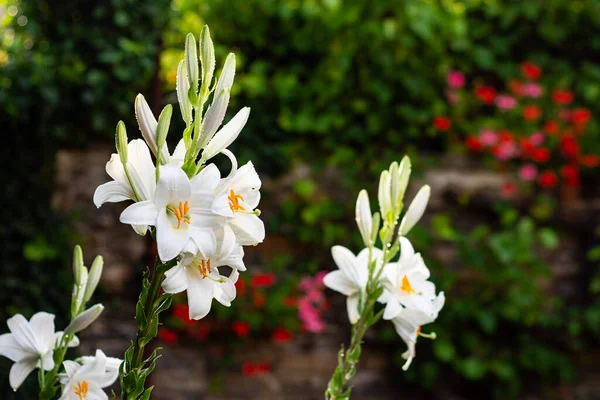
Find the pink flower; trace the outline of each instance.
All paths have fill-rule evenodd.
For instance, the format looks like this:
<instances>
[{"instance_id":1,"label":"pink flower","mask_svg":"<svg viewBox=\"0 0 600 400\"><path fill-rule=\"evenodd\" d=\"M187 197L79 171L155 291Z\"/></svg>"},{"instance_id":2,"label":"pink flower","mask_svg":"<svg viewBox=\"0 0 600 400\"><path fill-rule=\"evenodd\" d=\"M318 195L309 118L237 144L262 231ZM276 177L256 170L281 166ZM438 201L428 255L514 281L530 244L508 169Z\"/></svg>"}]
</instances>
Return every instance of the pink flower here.
<instances>
[{"instance_id":1,"label":"pink flower","mask_svg":"<svg viewBox=\"0 0 600 400\"><path fill-rule=\"evenodd\" d=\"M524 181L533 181L536 179L538 171L537 167L533 164L526 164L520 169L519 174L520 178Z\"/></svg>"},{"instance_id":2,"label":"pink flower","mask_svg":"<svg viewBox=\"0 0 600 400\"><path fill-rule=\"evenodd\" d=\"M493 153L496 158L500 160L507 160L511 158L516 154L517 148L514 142L502 142L497 146L495 147Z\"/></svg>"},{"instance_id":3,"label":"pink flower","mask_svg":"<svg viewBox=\"0 0 600 400\"><path fill-rule=\"evenodd\" d=\"M448 72L447 79L447 85L452 88L458 89L463 87L465 83L465 77L463 73L459 71L455 70L451 70Z\"/></svg>"},{"instance_id":4,"label":"pink flower","mask_svg":"<svg viewBox=\"0 0 600 400\"><path fill-rule=\"evenodd\" d=\"M487 129L483 129L480 133L479 138L480 139L480 143L485 146L494 146L498 141L498 137L497 133L492 130Z\"/></svg>"},{"instance_id":5,"label":"pink flower","mask_svg":"<svg viewBox=\"0 0 600 400\"><path fill-rule=\"evenodd\" d=\"M303 328L307 331L316 333L320 332L324 330L325 326L318 311L314 307L312 303L307 299L300 299L298 303L299 314L299 318L302 322Z\"/></svg>"},{"instance_id":6,"label":"pink flower","mask_svg":"<svg viewBox=\"0 0 600 400\"><path fill-rule=\"evenodd\" d=\"M500 95L496 97L496 105L502 110L509 110L515 108L517 105L517 101L514 97L506 95Z\"/></svg>"},{"instance_id":7,"label":"pink flower","mask_svg":"<svg viewBox=\"0 0 600 400\"><path fill-rule=\"evenodd\" d=\"M529 141L533 146L539 146L544 142L545 138L545 137L542 133L538 132L535 132L530 136Z\"/></svg>"},{"instance_id":8,"label":"pink flower","mask_svg":"<svg viewBox=\"0 0 600 400\"><path fill-rule=\"evenodd\" d=\"M543 93L543 89L542 88L539 84L533 82L529 82L524 84L523 88L524 96L532 98L536 98L540 97Z\"/></svg>"}]
</instances>

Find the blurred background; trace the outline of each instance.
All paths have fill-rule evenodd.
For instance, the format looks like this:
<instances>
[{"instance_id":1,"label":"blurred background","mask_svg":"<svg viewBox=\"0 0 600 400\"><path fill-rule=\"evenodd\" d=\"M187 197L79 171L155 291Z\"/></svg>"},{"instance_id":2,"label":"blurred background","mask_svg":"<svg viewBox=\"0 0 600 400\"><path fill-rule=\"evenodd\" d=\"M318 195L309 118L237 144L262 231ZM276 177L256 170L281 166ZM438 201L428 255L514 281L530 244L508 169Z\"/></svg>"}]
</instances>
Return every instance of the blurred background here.
<instances>
[{"instance_id":1,"label":"blurred background","mask_svg":"<svg viewBox=\"0 0 600 400\"><path fill-rule=\"evenodd\" d=\"M355 399L600 399L600 245L599 132L600 98L600 2L593 0L395 0L181 0L39 1L0 0L0 123L6 143L0 147L2 167L0 322L20 311L28 317L39 309L57 313L57 327L62 328L70 299L72 247L80 242L89 266L96 253L105 257L105 273L98 297L107 306L104 316L83 335L80 354L91 354L97 346L111 356L121 356L135 332L133 307L144 266L151 264L155 252L149 240L117 221L124 204L92 206L94 188L108 180L103 168L113 149L115 123L125 121L130 139L140 137L132 108L136 93L143 93L157 115L166 103L176 103L175 78L186 34L209 24L220 66L228 52L235 51L238 65L228 119L245 104L253 108L248 124L231 148L242 163L252 159L263 180L261 211L268 231L264 244L247 250L248 271L238 285L238 298L229 309L215 303L210 316L199 322L188 321L185 297L179 297L160 330L157 345L165 348L152 379L154 399L320 399L334 368L340 341L348 341L349 331L343 296L322 288L322 272L335 268L328 249L338 243L358 252L362 246L354 221L354 198L362 187L375 196L379 171L408 153L414 165L409 200L424 182L432 186L432 200L423 221L410 234L416 250L422 252L438 289L446 292L447 302L436 323L428 327L439 339L418 341L417 357L408 372L401 372L405 347L390 324L380 323L368 336L353 391ZM15 395L8 386L9 360L0 359L2 398L33 398L34 378ZM170 137L174 143L184 128L176 105Z\"/></svg>"}]
</instances>

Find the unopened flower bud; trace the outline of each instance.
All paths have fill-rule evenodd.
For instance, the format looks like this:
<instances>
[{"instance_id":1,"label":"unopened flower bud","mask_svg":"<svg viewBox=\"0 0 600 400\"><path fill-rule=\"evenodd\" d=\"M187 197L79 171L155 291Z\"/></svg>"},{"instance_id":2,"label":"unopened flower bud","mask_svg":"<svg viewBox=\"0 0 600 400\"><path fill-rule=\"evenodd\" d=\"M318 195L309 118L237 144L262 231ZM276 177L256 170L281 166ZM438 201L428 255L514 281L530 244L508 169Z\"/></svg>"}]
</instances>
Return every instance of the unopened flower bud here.
<instances>
[{"instance_id":1,"label":"unopened flower bud","mask_svg":"<svg viewBox=\"0 0 600 400\"><path fill-rule=\"evenodd\" d=\"M359 194L356 202L355 215L355 219L365 246L371 247L373 242L371 240L372 221L372 217L369 199L367 191L363 189Z\"/></svg>"},{"instance_id":2,"label":"unopened flower bud","mask_svg":"<svg viewBox=\"0 0 600 400\"><path fill-rule=\"evenodd\" d=\"M168 104L163 110L159 116L157 127L156 135L156 139L157 149L162 149L165 145L171 118L172 114L172 105ZM157 157L160 157L160 164L165 164L170 160L162 158L162 152L157 152Z\"/></svg>"},{"instance_id":3,"label":"unopened flower bud","mask_svg":"<svg viewBox=\"0 0 600 400\"><path fill-rule=\"evenodd\" d=\"M76 333L81 331L86 328L94 322L100 315L104 311L104 306L101 304L96 304L80 314L72 320L65 330L65 333Z\"/></svg>"},{"instance_id":4,"label":"unopened flower bud","mask_svg":"<svg viewBox=\"0 0 600 400\"><path fill-rule=\"evenodd\" d=\"M207 25L205 25L202 30L200 36L200 59L202 70L202 90L207 92L210 87L214 72L216 62L215 61L214 46L211 38L209 29Z\"/></svg>"},{"instance_id":5,"label":"unopened flower bud","mask_svg":"<svg viewBox=\"0 0 600 400\"><path fill-rule=\"evenodd\" d=\"M122 164L126 164L128 160L128 140L125 126L122 120L117 125L115 139L117 152L120 158Z\"/></svg>"},{"instance_id":6,"label":"unopened flower bud","mask_svg":"<svg viewBox=\"0 0 600 400\"><path fill-rule=\"evenodd\" d=\"M198 64L198 60L196 42L193 34L189 32L186 37L185 50L185 61L187 74L189 85L195 95L198 91L199 69Z\"/></svg>"},{"instance_id":7,"label":"unopened flower bud","mask_svg":"<svg viewBox=\"0 0 600 400\"><path fill-rule=\"evenodd\" d=\"M86 286L84 298L84 302L89 301L96 289L101 277L103 268L103 260L102 256L97 256L94 260L90 269Z\"/></svg>"},{"instance_id":8,"label":"unopened flower bud","mask_svg":"<svg viewBox=\"0 0 600 400\"><path fill-rule=\"evenodd\" d=\"M81 285L84 280L83 274L87 275L87 270L84 265L82 248L77 244L74 249L73 258L73 265L74 281L77 286Z\"/></svg>"}]
</instances>

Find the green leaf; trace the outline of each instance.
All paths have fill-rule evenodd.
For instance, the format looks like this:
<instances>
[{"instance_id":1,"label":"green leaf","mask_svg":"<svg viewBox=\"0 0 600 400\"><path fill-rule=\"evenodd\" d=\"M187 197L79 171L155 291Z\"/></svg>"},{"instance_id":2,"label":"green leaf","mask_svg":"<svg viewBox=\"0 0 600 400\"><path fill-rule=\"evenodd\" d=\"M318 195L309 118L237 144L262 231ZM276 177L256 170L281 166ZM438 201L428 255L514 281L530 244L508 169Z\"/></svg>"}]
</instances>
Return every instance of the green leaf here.
<instances>
[{"instance_id":1,"label":"green leaf","mask_svg":"<svg viewBox=\"0 0 600 400\"><path fill-rule=\"evenodd\" d=\"M547 228L541 228L538 233L538 237L541 243L545 248L550 249L556 249L559 244L559 238L557 234L553 229Z\"/></svg>"}]
</instances>

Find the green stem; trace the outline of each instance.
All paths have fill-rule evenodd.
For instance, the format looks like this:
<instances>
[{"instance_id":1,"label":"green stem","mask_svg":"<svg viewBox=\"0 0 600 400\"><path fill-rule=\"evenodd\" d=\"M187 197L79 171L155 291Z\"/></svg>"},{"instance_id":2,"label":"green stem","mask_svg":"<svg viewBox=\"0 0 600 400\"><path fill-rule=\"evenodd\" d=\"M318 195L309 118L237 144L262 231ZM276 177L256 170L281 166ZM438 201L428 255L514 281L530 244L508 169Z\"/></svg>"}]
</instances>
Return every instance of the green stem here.
<instances>
[{"instance_id":1,"label":"green stem","mask_svg":"<svg viewBox=\"0 0 600 400\"><path fill-rule=\"evenodd\" d=\"M158 298L159 292L165 271L165 264L161 263L157 256L155 263L155 267L152 276L149 290L144 307L144 312L147 317L152 316L154 304ZM150 327L150 323L147 323L143 330L138 329L134 346L131 368L132 370L141 367L145 346L140 344L140 339L147 336Z\"/></svg>"}]
</instances>

